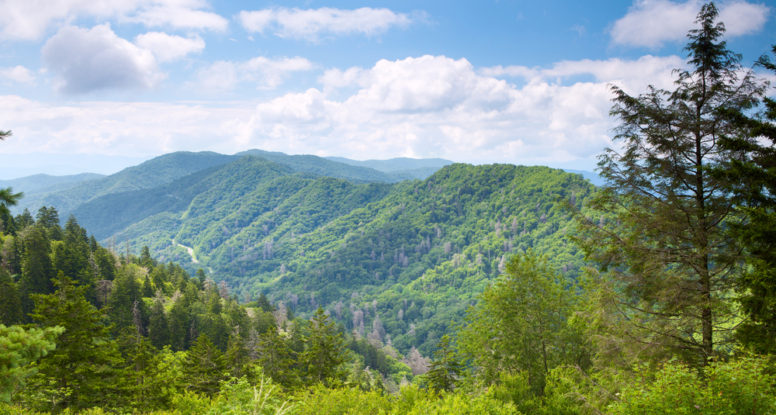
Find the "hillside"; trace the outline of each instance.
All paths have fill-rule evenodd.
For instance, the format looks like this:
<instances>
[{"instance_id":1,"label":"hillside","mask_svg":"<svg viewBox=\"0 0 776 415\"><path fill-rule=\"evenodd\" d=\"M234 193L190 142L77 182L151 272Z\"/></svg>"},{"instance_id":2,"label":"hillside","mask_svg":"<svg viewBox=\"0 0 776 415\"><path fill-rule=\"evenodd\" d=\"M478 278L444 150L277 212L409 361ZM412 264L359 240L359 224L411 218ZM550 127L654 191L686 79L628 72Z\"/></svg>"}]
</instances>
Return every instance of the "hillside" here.
<instances>
[{"instance_id":1,"label":"hillside","mask_svg":"<svg viewBox=\"0 0 776 415\"><path fill-rule=\"evenodd\" d=\"M201 268L217 281L223 281L243 300L263 294L306 316L319 305L328 308L345 327L377 342L392 343L404 353L414 346L428 354L450 324L459 321L476 296L500 273L508 257L531 248L549 256L555 266L571 279L577 275L581 257L565 239L569 219L563 207L572 199L578 206L594 187L579 175L545 167L449 164L426 179L395 182L390 173L313 156L294 156L255 150L232 156L209 153L171 153L109 176L76 184L69 189L46 194L41 199L56 207L63 219L72 213L84 227L117 252L138 252L146 245L159 260L179 262L192 273ZM384 169L431 168L441 160L398 160L362 162Z\"/></svg>"},{"instance_id":2,"label":"hillside","mask_svg":"<svg viewBox=\"0 0 776 415\"><path fill-rule=\"evenodd\" d=\"M109 176L86 174L67 176L57 176L37 175L6 181L0 181L3 187L11 187L16 191L24 191L25 197L11 210L15 215L26 209L34 212L42 206L53 206L59 211L61 217L65 218L78 209L82 211L92 208L80 206L96 201L96 205L106 206L111 203L107 199L97 200L110 195L126 194L115 199L120 201L122 197L136 197L140 194L130 195L134 191L152 189L170 184L189 175L233 162L245 156L259 157L287 167L291 172L344 179L357 183L393 183L409 178L414 178L419 174L426 177L437 170L423 160L416 160L416 163L426 163L422 173L412 173L403 172L399 174L388 173L364 166L357 166L310 155L288 155L283 153L258 150L249 150L232 155L227 155L210 152L177 152L163 155ZM105 233L100 229L89 229L97 234ZM174 185L168 190L175 192Z\"/></svg>"},{"instance_id":3,"label":"hillside","mask_svg":"<svg viewBox=\"0 0 776 415\"><path fill-rule=\"evenodd\" d=\"M53 206L60 212L61 216L65 218L81 204L102 196L115 193L154 188L171 182L177 179L207 168L231 161L233 157L210 152L193 153L189 152L177 152L164 155L126 169L112 175L80 183L71 187L61 187L57 186L49 191L39 193L34 197L24 197L13 211L18 212L26 208L35 211L41 206ZM25 191L25 186L18 186L18 190Z\"/></svg>"},{"instance_id":4,"label":"hillside","mask_svg":"<svg viewBox=\"0 0 776 415\"><path fill-rule=\"evenodd\" d=\"M106 242L136 250L146 244L159 259L180 262L192 272L203 267L214 279L226 281L232 291L244 299L264 293L298 313L309 313L319 305L327 307L348 328L406 350L415 345L428 352L449 325L462 317L464 310L497 274L509 255L532 247L545 254L569 277L576 276L580 261L579 254L564 240L568 219L563 207L570 199L579 205L593 187L580 176L544 167L525 167L506 165L474 166L458 164L447 166L424 181L409 181L396 184L360 183L296 172L289 167L251 156L191 175L159 188L102 196L75 210L77 220Z\"/></svg>"}]
</instances>

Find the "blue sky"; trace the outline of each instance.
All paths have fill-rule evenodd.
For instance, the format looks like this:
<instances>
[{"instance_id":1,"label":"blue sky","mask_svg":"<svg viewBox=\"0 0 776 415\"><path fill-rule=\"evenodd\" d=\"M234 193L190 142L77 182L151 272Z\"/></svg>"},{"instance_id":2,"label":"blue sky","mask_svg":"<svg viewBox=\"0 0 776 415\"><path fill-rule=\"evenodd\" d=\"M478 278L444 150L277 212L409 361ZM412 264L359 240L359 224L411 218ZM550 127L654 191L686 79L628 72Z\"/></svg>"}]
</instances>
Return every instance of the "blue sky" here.
<instances>
[{"instance_id":1,"label":"blue sky","mask_svg":"<svg viewBox=\"0 0 776 415\"><path fill-rule=\"evenodd\" d=\"M684 40L702 3L698 1L637 0L633 1L404 1L376 2L147 0L0 0L0 129L13 130L14 135L0 145L0 180L37 173L64 174L87 172L110 173L154 156L178 150L232 153L254 148L297 154L335 155L358 159L405 157L440 157L462 162L532 164L593 170L596 156L609 144L615 122L608 117L611 96L607 86L615 84L636 95L650 84L670 89L673 69L684 66ZM774 4L737 0L716 3L727 28L728 47L742 55L747 66L776 42Z\"/></svg>"}]
</instances>

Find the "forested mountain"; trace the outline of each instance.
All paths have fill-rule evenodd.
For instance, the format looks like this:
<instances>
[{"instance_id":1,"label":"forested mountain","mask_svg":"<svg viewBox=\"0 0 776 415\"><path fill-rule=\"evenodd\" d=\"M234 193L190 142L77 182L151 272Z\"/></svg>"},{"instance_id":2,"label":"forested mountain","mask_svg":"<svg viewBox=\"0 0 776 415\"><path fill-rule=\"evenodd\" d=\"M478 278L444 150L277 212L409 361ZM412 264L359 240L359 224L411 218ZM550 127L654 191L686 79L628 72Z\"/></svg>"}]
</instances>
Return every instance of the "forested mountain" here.
<instances>
[{"instance_id":1,"label":"forested mountain","mask_svg":"<svg viewBox=\"0 0 776 415\"><path fill-rule=\"evenodd\" d=\"M459 320L472 300L502 269L509 256L535 246L549 253L566 276L576 277L581 258L564 238L569 218L563 207L570 201L579 205L593 187L579 176L544 167L447 165L427 179L394 183L390 173L311 156L295 156L254 150L232 156L209 153L172 153L112 175L44 196L62 214L72 215L99 240L118 252L138 252L146 245L158 260L180 262L191 274L201 267L214 280L226 282L232 292L247 300L263 294L304 315L324 305L349 329L407 351L416 346L427 355L452 321ZM409 168L431 168L446 161L399 159L382 162L363 162L391 172Z\"/></svg>"},{"instance_id":2,"label":"forested mountain","mask_svg":"<svg viewBox=\"0 0 776 415\"><path fill-rule=\"evenodd\" d=\"M25 198L21 200L15 211L19 212L26 208L35 211L42 206L53 206L64 216L68 215L79 205L104 195L135 190L154 188L171 182L177 179L210 167L223 164L234 159L233 157L210 152L191 153L187 152L177 152L161 156L132 167L127 168L115 174L86 182L67 188L58 188L49 192L42 192L34 198ZM24 185L15 188L24 192Z\"/></svg>"},{"instance_id":3,"label":"forested mountain","mask_svg":"<svg viewBox=\"0 0 776 415\"><path fill-rule=\"evenodd\" d=\"M309 313L322 305L349 329L407 351L416 346L427 355L452 321L459 320L472 300L503 268L508 256L533 247L549 254L566 276L575 278L582 259L566 238L570 218L565 206L570 202L580 205L594 187L579 176L544 167L448 165L427 179L397 183L364 183L298 172L293 167L246 155L236 161L206 169L159 187L102 195L74 209L74 216L100 239L118 251L138 252L145 245L160 261L174 260L193 272L202 267L212 279L226 282L232 292L247 300L263 293L296 312Z\"/></svg>"},{"instance_id":4,"label":"forested mountain","mask_svg":"<svg viewBox=\"0 0 776 415\"><path fill-rule=\"evenodd\" d=\"M57 190L63 190L81 183L87 181L99 179L106 176L94 173L82 173L73 175L55 176L44 174L38 174L10 180L0 180L0 187L10 187L20 189L24 189L26 196L37 193L50 192Z\"/></svg>"},{"instance_id":5,"label":"forested mountain","mask_svg":"<svg viewBox=\"0 0 776 415\"><path fill-rule=\"evenodd\" d=\"M34 211L43 206L55 207L64 217L81 205L103 196L137 190L150 189L169 184L188 175L213 167L233 162L244 156L256 156L285 166L294 172L345 179L358 183L378 182L383 183L393 183L409 178L427 177L443 165L436 162L436 159L403 159L410 166L423 166L420 171L408 173L404 171L394 173L390 169L386 171L359 165L355 160L346 163L310 155L288 155L283 153L258 150L250 150L232 155L227 155L210 152L176 152L157 157L109 176L86 174L67 176L54 176L38 175L0 182L1 187L10 187L25 193L25 197L11 211L17 214L26 209Z\"/></svg>"}]
</instances>

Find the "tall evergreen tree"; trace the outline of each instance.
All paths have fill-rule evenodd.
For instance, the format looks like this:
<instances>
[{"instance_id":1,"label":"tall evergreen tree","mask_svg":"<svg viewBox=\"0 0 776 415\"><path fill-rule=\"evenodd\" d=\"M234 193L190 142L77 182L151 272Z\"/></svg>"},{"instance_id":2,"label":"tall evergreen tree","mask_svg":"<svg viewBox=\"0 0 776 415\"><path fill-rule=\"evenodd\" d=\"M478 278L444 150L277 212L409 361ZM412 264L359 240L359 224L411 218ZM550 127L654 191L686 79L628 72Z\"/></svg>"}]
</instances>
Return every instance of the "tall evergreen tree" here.
<instances>
[{"instance_id":1,"label":"tall evergreen tree","mask_svg":"<svg viewBox=\"0 0 776 415\"><path fill-rule=\"evenodd\" d=\"M16 284L6 270L0 267L0 324L10 325L21 323L23 319L20 299L18 290Z\"/></svg>"},{"instance_id":2,"label":"tall evergreen tree","mask_svg":"<svg viewBox=\"0 0 776 415\"><path fill-rule=\"evenodd\" d=\"M434 355L429 372L427 372L426 377L430 388L437 391L445 391L450 392L455 388L462 370L462 365L457 359L450 345L450 339L448 335L444 335L440 340Z\"/></svg>"},{"instance_id":3,"label":"tall evergreen tree","mask_svg":"<svg viewBox=\"0 0 776 415\"><path fill-rule=\"evenodd\" d=\"M13 193L12 188L6 188L4 189L0 189L0 231L2 231L10 234L14 234L16 229L13 218L10 213L8 206L14 206L23 195L22 193Z\"/></svg>"},{"instance_id":4,"label":"tall evergreen tree","mask_svg":"<svg viewBox=\"0 0 776 415\"><path fill-rule=\"evenodd\" d=\"M741 67L739 56L728 50L723 39L724 25L717 21L718 10L710 3L703 6L695 21L699 26L688 33L688 70L679 70L673 92L650 87L643 95L633 96L614 86L615 99L611 114L620 121L615 140L621 150L609 149L600 157L599 172L609 182L592 203L592 207L612 217L602 225L596 221L587 221L583 227L582 246L589 258L598 262L606 273L613 300L611 306L624 316L620 321L623 344L642 344L641 353L678 355L693 364L705 365L731 337L729 331L735 324L736 315L729 300L740 254L739 245L723 230L734 207L723 181L711 174L712 169L737 155L719 144L722 136L739 136L745 131L723 114L750 108L762 93L762 84Z\"/></svg>"},{"instance_id":5,"label":"tall evergreen tree","mask_svg":"<svg viewBox=\"0 0 776 415\"><path fill-rule=\"evenodd\" d=\"M739 300L749 319L738 327L739 339L759 352L776 353L776 122L776 100L765 96L762 103L762 112L753 116L739 110L725 113L747 133L742 135L723 135L719 144L739 155L714 171L718 176L726 179L738 205L737 219L731 227L733 233L744 248L745 257L748 266L739 281ZM764 55L757 63L776 74L776 64ZM776 45L772 52L776 57Z\"/></svg>"},{"instance_id":6,"label":"tall evergreen tree","mask_svg":"<svg viewBox=\"0 0 776 415\"><path fill-rule=\"evenodd\" d=\"M45 229L37 225L26 229L21 236L22 240L23 251L21 265L22 271L21 278L19 282L19 288L21 296L22 310L25 316L34 309L30 294L43 293L45 294L53 292L53 287L52 280L55 276L50 256L50 242L47 236Z\"/></svg>"},{"instance_id":7,"label":"tall evergreen tree","mask_svg":"<svg viewBox=\"0 0 776 415\"><path fill-rule=\"evenodd\" d=\"M47 410L58 411L67 408L80 409L96 406L107 408L114 408L120 406L124 388L124 378L121 368L123 362L119 353L117 343L111 339L108 328L104 323L104 315L87 301L84 295L85 287L78 286L70 279L60 274L55 282L57 289L53 294L34 294L35 310L31 316L43 327L62 327L66 330L58 337L56 349L38 364L39 373L30 381L35 380L34 392L43 395L43 401L50 405Z\"/></svg>"},{"instance_id":8,"label":"tall evergreen tree","mask_svg":"<svg viewBox=\"0 0 776 415\"><path fill-rule=\"evenodd\" d=\"M187 352L185 361L184 372L189 385L188 389L201 393L212 395L218 392L220 382L225 379L226 373L226 366L224 357L222 353L212 342L206 334L202 334L197 339L192 346Z\"/></svg>"},{"instance_id":9,"label":"tall evergreen tree","mask_svg":"<svg viewBox=\"0 0 776 415\"><path fill-rule=\"evenodd\" d=\"M308 379L312 382L326 382L330 379L335 379L341 376L340 366L344 361L344 342L342 335L320 306L310 321L310 331L305 343L305 349L301 357L307 370Z\"/></svg>"},{"instance_id":10,"label":"tall evergreen tree","mask_svg":"<svg viewBox=\"0 0 776 415\"><path fill-rule=\"evenodd\" d=\"M167 318L165 313L163 301L162 297L156 297L150 311L149 320L148 336L150 341L153 346L159 349L170 344L169 330Z\"/></svg>"}]
</instances>

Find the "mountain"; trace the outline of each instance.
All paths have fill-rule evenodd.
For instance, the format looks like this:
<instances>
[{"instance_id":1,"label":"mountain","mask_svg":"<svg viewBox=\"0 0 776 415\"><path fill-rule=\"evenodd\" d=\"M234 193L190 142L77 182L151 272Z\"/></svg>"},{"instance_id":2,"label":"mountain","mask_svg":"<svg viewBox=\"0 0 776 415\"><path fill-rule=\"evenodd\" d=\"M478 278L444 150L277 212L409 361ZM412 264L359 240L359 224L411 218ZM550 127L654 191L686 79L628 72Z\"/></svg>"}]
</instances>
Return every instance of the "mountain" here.
<instances>
[{"instance_id":1,"label":"mountain","mask_svg":"<svg viewBox=\"0 0 776 415\"><path fill-rule=\"evenodd\" d=\"M213 153L175 153L45 196L49 199L66 202L56 206L62 215L72 213L81 225L117 252L138 252L146 245L158 260L179 262L191 273L201 268L215 281L223 281L239 299L253 299L262 293L296 313L307 316L319 306L326 308L342 325L375 343L392 344L404 353L414 346L428 356L441 336L462 317L481 291L499 274L509 256L530 249L548 256L560 273L573 280L578 275L582 256L566 238L570 231L569 202L579 206L595 187L580 175L544 167L449 164L425 179L396 182L389 173L314 156L292 156L255 150L230 156ZM376 165L382 169L424 168L423 161L402 159ZM430 168L442 161L428 161Z\"/></svg>"},{"instance_id":2,"label":"mountain","mask_svg":"<svg viewBox=\"0 0 776 415\"><path fill-rule=\"evenodd\" d=\"M23 191L26 195L12 210L16 215L26 208L33 213L42 206L53 206L58 209L61 218L65 218L75 211L79 206L108 195L153 188L169 184L188 175L217 166L221 166L239 159L244 156L256 156L286 166L293 172L344 179L357 183L390 183L429 175L441 166L435 159L415 160L411 166L421 166L422 172L387 173L367 166L359 166L310 155L288 155L283 153L258 150L250 150L232 155L227 155L210 152L176 152L157 157L109 176L86 174L70 176L53 176L39 175L7 181L0 181L0 187L12 187L16 191Z\"/></svg>"},{"instance_id":3,"label":"mountain","mask_svg":"<svg viewBox=\"0 0 776 415\"><path fill-rule=\"evenodd\" d=\"M425 179L441 168L454 162L437 158L425 159L403 158L395 158L384 160L370 160L360 161L339 157L327 157L327 159L338 162L354 166L371 168L388 174L399 181L403 180L420 179Z\"/></svg>"},{"instance_id":4,"label":"mountain","mask_svg":"<svg viewBox=\"0 0 776 415\"><path fill-rule=\"evenodd\" d=\"M61 217L65 218L81 204L108 194L151 188L166 184L192 173L233 160L233 156L228 156L210 152L193 153L189 152L177 152L161 156L132 167L127 168L115 174L96 179L78 183L73 186L63 188L55 187L46 192L40 192L33 197L26 197L20 200L19 204L14 208L15 213L27 208L34 213L40 206L54 206L59 212ZM24 191L23 186L18 189Z\"/></svg>"},{"instance_id":5,"label":"mountain","mask_svg":"<svg viewBox=\"0 0 776 415\"><path fill-rule=\"evenodd\" d=\"M224 281L239 298L253 298L262 292L298 313L311 313L318 305L326 308L349 329L394 345L404 352L414 346L428 354L451 323L459 321L478 293L499 273L508 256L531 248L548 255L559 270L572 279L577 275L582 257L566 239L570 222L565 206L570 201L579 206L594 187L580 176L544 167L501 165L474 166L459 164L448 165L424 181L415 180L398 183L361 183L303 172L259 157L245 156L230 163L198 172L160 187L100 196L73 211L80 223L110 245L137 251L145 244L160 260L180 262L192 272L201 267L217 281Z\"/></svg>"},{"instance_id":6,"label":"mountain","mask_svg":"<svg viewBox=\"0 0 776 415\"><path fill-rule=\"evenodd\" d=\"M278 152L269 152L261 150L248 150L248 151L237 153L236 156L248 155L255 156L284 165L288 166L297 172L301 172L337 178L345 179L357 182L383 182L388 183L402 180L368 166L358 166L312 155L289 155Z\"/></svg>"},{"instance_id":7,"label":"mountain","mask_svg":"<svg viewBox=\"0 0 776 415\"><path fill-rule=\"evenodd\" d=\"M12 187L17 191L22 191L27 195L48 192L55 190L60 190L72 187L86 181L95 180L106 176L94 173L82 173L82 174L59 176L55 176L43 174L38 174L10 180L0 180L0 188Z\"/></svg>"}]
</instances>

